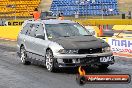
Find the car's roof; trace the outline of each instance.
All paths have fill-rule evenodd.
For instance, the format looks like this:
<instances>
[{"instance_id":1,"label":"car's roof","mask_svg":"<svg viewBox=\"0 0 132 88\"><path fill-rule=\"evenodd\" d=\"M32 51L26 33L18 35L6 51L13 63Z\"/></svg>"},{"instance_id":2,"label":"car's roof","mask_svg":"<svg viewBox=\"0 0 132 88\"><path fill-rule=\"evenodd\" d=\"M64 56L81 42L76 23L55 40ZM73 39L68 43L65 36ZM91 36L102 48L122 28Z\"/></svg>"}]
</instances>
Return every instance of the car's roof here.
<instances>
[{"instance_id":1,"label":"car's roof","mask_svg":"<svg viewBox=\"0 0 132 88\"><path fill-rule=\"evenodd\" d=\"M76 23L74 21L68 20L59 20L55 19L51 19L49 20L43 20L41 21L45 24L53 24L66 23Z\"/></svg>"}]
</instances>

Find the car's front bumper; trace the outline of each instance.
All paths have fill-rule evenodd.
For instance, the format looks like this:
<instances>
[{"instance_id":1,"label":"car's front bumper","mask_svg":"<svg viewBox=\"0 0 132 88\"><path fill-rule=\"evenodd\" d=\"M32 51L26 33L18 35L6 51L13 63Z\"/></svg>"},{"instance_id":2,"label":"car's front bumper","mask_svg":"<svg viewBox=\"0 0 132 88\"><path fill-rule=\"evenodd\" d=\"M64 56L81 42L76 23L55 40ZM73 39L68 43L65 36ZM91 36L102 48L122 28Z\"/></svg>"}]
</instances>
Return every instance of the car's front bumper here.
<instances>
[{"instance_id":1,"label":"car's front bumper","mask_svg":"<svg viewBox=\"0 0 132 88\"><path fill-rule=\"evenodd\" d=\"M111 52L104 52L106 53L102 53L88 54L57 54L53 56L56 58L60 58L64 59L62 58L67 59L71 58L72 59L77 58L81 58L90 57L94 57L107 56L112 56L114 54Z\"/></svg>"},{"instance_id":2,"label":"car's front bumper","mask_svg":"<svg viewBox=\"0 0 132 88\"><path fill-rule=\"evenodd\" d=\"M111 65L109 64L114 64L115 60L114 59L113 53L111 52L106 52L104 53L89 54L60 54L53 56L58 59L55 60L57 61L56 65L60 67L71 67L82 66L95 65L106 64ZM102 57L106 57L104 58L110 57L111 59L111 61L104 62L100 62L100 58Z\"/></svg>"}]
</instances>

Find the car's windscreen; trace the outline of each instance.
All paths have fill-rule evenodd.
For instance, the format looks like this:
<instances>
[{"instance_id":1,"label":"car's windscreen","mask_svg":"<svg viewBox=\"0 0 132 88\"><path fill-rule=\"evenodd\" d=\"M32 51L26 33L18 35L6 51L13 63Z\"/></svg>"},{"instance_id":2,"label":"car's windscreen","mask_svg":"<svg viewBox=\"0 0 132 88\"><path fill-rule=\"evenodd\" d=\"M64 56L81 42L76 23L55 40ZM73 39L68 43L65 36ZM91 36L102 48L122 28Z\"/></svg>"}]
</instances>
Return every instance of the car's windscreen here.
<instances>
[{"instance_id":1,"label":"car's windscreen","mask_svg":"<svg viewBox=\"0 0 132 88\"><path fill-rule=\"evenodd\" d=\"M76 23L63 23L59 24L46 24L46 28L45 26L47 32L48 38L53 38L64 37L79 36L87 36L92 35L87 31L86 30L86 29L80 25Z\"/></svg>"}]
</instances>

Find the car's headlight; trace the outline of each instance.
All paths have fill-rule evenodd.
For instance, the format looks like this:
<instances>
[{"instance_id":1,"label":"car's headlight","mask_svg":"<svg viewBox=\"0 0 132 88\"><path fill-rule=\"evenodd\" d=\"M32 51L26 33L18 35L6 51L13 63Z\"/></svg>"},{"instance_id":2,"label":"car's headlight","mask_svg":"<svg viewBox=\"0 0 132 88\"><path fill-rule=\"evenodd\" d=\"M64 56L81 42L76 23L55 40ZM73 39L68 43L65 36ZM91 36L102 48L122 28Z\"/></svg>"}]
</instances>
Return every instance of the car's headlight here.
<instances>
[{"instance_id":1,"label":"car's headlight","mask_svg":"<svg viewBox=\"0 0 132 88\"><path fill-rule=\"evenodd\" d=\"M59 53L64 54L77 54L78 52L78 50L72 49L64 50L66 49L62 49L58 51Z\"/></svg>"},{"instance_id":2,"label":"car's headlight","mask_svg":"<svg viewBox=\"0 0 132 88\"><path fill-rule=\"evenodd\" d=\"M104 47L103 49L102 47L102 52L110 52L111 51L111 47Z\"/></svg>"}]
</instances>

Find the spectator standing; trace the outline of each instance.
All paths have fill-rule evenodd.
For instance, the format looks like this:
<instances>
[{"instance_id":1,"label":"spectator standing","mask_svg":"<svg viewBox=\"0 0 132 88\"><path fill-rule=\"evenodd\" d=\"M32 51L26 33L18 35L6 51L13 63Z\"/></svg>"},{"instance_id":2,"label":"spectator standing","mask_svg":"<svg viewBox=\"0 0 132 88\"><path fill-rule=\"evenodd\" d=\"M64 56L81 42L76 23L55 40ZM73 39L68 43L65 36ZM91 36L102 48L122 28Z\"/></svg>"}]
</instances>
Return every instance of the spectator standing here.
<instances>
[{"instance_id":1,"label":"spectator standing","mask_svg":"<svg viewBox=\"0 0 132 88\"><path fill-rule=\"evenodd\" d=\"M40 18L41 13L39 12L37 8L35 8L33 14L32 14L34 19L36 20Z\"/></svg>"},{"instance_id":2,"label":"spectator standing","mask_svg":"<svg viewBox=\"0 0 132 88\"><path fill-rule=\"evenodd\" d=\"M60 20L64 20L64 18L63 13L59 13L58 19Z\"/></svg>"}]
</instances>

